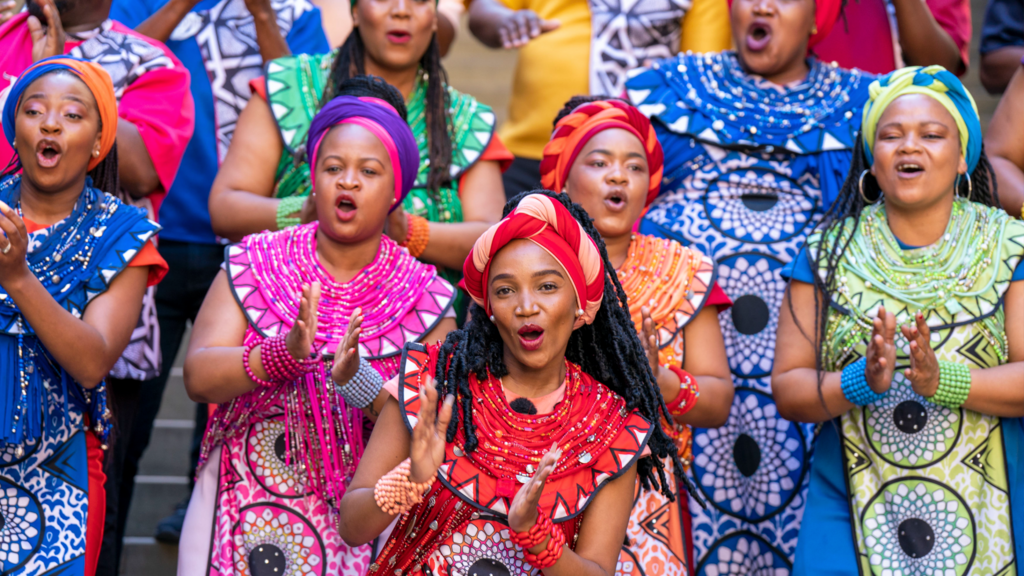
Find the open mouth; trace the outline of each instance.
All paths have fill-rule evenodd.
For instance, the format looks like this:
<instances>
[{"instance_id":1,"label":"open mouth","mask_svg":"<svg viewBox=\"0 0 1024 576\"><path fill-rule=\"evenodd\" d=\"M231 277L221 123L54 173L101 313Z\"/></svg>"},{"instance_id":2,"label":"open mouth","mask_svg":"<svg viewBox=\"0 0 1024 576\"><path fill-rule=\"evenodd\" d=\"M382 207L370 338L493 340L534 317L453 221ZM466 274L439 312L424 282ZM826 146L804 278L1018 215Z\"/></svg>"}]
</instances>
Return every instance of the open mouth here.
<instances>
[{"instance_id":1,"label":"open mouth","mask_svg":"<svg viewBox=\"0 0 1024 576\"><path fill-rule=\"evenodd\" d=\"M522 347L527 350L535 350L540 347L543 340L543 336L544 332L543 328L533 324L526 324L520 328L517 332L519 336Z\"/></svg>"},{"instance_id":2,"label":"open mouth","mask_svg":"<svg viewBox=\"0 0 1024 576\"><path fill-rule=\"evenodd\" d=\"M411 35L409 32L400 30L394 30L386 33L387 37L391 42L401 44L408 43L411 39Z\"/></svg>"},{"instance_id":3,"label":"open mouth","mask_svg":"<svg viewBox=\"0 0 1024 576\"><path fill-rule=\"evenodd\" d=\"M357 210L357 207L352 196L345 194L338 195L336 202L336 215L343 221L349 221L354 218Z\"/></svg>"},{"instance_id":4,"label":"open mouth","mask_svg":"<svg viewBox=\"0 0 1024 576\"><path fill-rule=\"evenodd\" d=\"M909 162L902 162L896 165L897 172L902 176L908 177L912 177L924 172L924 168L920 164Z\"/></svg>"},{"instance_id":5,"label":"open mouth","mask_svg":"<svg viewBox=\"0 0 1024 576\"><path fill-rule=\"evenodd\" d=\"M616 212L620 211L626 208L627 202L626 194L620 191L613 191L605 197L604 201L606 205L611 211Z\"/></svg>"},{"instance_id":6,"label":"open mouth","mask_svg":"<svg viewBox=\"0 0 1024 576\"><path fill-rule=\"evenodd\" d=\"M37 144L36 151L37 162L41 167L48 168L52 168L58 164L62 155L61 147L56 141L44 139Z\"/></svg>"},{"instance_id":7,"label":"open mouth","mask_svg":"<svg viewBox=\"0 0 1024 576\"><path fill-rule=\"evenodd\" d=\"M763 50L767 47L771 40L772 36L772 30L769 24L762 22L755 22L749 27L746 39L746 45L748 50L756 52Z\"/></svg>"}]
</instances>

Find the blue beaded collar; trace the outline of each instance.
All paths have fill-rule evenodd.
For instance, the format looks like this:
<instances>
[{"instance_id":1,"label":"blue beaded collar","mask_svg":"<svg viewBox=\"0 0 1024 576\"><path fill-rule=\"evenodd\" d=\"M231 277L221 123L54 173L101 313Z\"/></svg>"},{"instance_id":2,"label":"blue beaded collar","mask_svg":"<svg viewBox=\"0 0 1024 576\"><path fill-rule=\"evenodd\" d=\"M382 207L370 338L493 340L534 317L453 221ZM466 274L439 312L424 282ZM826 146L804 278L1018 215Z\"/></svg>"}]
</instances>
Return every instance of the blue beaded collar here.
<instances>
[{"instance_id":1,"label":"blue beaded collar","mask_svg":"<svg viewBox=\"0 0 1024 576\"><path fill-rule=\"evenodd\" d=\"M656 62L651 68L642 70L627 82L627 92L631 101L646 115L657 119L672 132L725 148L759 148L769 152L783 148L795 154L808 154L832 150L852 150L861 121L861 112L873 76L857 70L846 70L809 57L810 72L805 80L788 86L775 85L742 69L734 51L712 54L683 54Z\"/></svg>"}]
</instances>

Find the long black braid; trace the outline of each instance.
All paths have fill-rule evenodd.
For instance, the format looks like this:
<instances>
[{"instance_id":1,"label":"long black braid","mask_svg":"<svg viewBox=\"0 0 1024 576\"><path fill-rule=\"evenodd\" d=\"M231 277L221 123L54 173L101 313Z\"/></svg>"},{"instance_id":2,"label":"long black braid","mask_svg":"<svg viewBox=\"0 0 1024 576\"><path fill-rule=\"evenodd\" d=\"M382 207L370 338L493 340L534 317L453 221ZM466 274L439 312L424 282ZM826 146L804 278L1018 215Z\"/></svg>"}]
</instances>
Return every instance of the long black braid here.
<instances>
[{"instance_id":1,"label":"long black braid","mask_svg":"<svg viewBox=\"0 0 1024 576\"><path fill-rule=\"evenodd\" d=\"M837 271L858 226L862 212L870 204L880 201L883 195L876 179L869 171L871 166L864 151L860 133L854 146L850 170L836 200L816 228L824 242L829 244L818 251L822 255L820 259L811 258L815 288L815 316L814 335L816 367L818 372L819 399L825 407L821 388L824 371L824 345L826 338L828 310L832 303L832 294L837 293ZM990 207L999 207L995 176L983 145L978 163L969 180L958 176L954 192L959 196ZM798 328L806 338L808 333L798 323ZM789 298L789 309L794 318L792 300ZM859 189L863 174L863 192Z\"/></svg>"},{"instance_id":2,"label":"long black braid","mask_svg":"<svg viewBox=\"0 0 1024 576\"><path fill-rule=\"evenodd\" d=\"M571 334L566 352L566 359L581 366L582 370L624 398L628 409L636 409L655 426L648 445L653 456L638 460L638 475L644 489L659 489L669 500L675 500L666 481L664 458L671 458L676 476L680 484L693 494L690 482L684 475L676 446L660 425L661 418L671 419L652 373L629 311L626 295L608 258L604 243L588 214L565 194L539 190L519 194L504 205L505 216L528 194L543 194L564 205L598 247L605 267L605 282L603 302L592 324L582 326ZM435 376L440 399L451 393L460 400L447 431L447 442L454 441L460 421L466 441L466 451L474 451L478 444L472 417L472 393L467 379L471 373L482 381L489 373L499 378L508 374L503 355L503 342L497 328L488 318L483 308L474 304L470 307L470 319L463 329L450 332L440 349Z\"/></svg>"},{"instance_id":3,"label":"long black braid","mask_svg":"<svg viewBox=\"0 0 1024 576\"><path fill-rule=\"evenodd\" d=\"M420 66L426 75L427 83L425 99L428 151L430 166L427 179L427 188L434 194L451 183L450 167L452 159L452 138L449 128L449 111L450 101L447 89L448 79L447 74L441 63L441 53L435 32L426 52L420 59ZM365 74L365 46L358 27L355 27L341 46L333 64L323 99L325 103L338 93L338 89L344 80L353 76ZM356 8L355 0L352 4L352 10Z\"/></svg>"}]
</instances>

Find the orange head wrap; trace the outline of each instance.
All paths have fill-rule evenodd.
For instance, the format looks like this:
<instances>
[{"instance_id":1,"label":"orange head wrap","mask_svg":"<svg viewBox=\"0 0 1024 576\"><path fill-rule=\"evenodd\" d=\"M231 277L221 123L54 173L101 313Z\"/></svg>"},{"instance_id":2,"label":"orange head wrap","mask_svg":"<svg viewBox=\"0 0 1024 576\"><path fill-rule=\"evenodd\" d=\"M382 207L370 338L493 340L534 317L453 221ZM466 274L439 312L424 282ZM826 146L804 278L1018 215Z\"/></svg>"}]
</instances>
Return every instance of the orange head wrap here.
<instances>
[{"instance_id":1,"label":"orange head wrap","mask_svg":"<svg viewBox=\"0 0 1024 576\"><path fill-rule=\"evenodd\" d=\"M97 103L101 122L100 147L100 154L89 161L88 169L91 170L103 160L112 148L116 139L118 120L117 102L111 78L107 72L99 65L68 56L55 56L38 61L27 69L12 86L3 109L2 121L6 139L13 146L16 114L23 93L35 80L49 73L61 70L68 70L77 75L91 91Z\"/></svg>"},{"instance_id":2,"label":"orange head wrap","mask_svg":"<svg viewBox=\"0 0 1024 576\"><path fill-rule=\"evenodd\" d=\"M544 149L540 168L542 185L547 189L559 192L563 191L570 170L578 154L592 137L603 130L618 128L628 131L638 138L645 149L650 177L646 205L650 204L658 194L663 175L663 151L650 120L632 105L616 100L601 100L587 103L579 106L557 123L551 139Z\"/></svg>"},{"instance_id":3,"label":"orange head wrap","mask_svg":"<svg viewBox=\"0 0 1024 576\"><path fill-rule=\"evenodd\" d=\"M600 307L604 291L604 266L598 247L568 210L559 202L543 194L532 194L524 197L515 209L499 222L488 229L476 242L463 267L465 288L476 303L490 313L487 285L491 260L504 246L517 239L528 239L542 248L558 261L567 272L576 294L578 307L582 312L575 321L574 329L592 322Z\"/></svg>"}]
</instances>

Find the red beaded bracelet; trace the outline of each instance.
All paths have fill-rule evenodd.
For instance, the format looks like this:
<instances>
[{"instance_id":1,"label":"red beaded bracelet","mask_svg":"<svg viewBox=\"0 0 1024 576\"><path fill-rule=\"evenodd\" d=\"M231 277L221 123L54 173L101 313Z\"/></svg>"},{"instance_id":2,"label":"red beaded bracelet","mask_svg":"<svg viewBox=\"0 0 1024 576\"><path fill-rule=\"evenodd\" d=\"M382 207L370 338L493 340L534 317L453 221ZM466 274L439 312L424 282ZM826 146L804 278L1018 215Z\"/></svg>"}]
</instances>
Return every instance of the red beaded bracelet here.
<instances>
[{"instance_id":1,"label":"red beaded bracelet","mask_svg":"<svg viewBox=\"0 0 1024 576\"><path fill-rule=\"evenodd\" d=\"M524 560L537 569L542 570L552 567L560 558L563 552L566 539L563 531L552 524L550 532L550 537L544 550L536 555L524 549Z\"/></svg>"},{"instance_id":2,"label":"red beaded bracelet","mask_svg":"<svg viewBox=\"0 0 1024 576\"><path fill-rule=\"evenodd\" d=\"M528 550L533 547L543 542L550 534L553 524L549 516L538 507L538 517L534 525L527 532L517 532L510 530L511 541L524 550Z\"/></svg>"},{"instance_id":3,"label":"red beaded bracelet","mask_svg":"<svg viewBox=\"0 0 1024 576\"><path fill-rule=\"evenodd\" d=\"M294 381L310 370L318 360L314 359L296 360L287 348L286 333L277 336L260 340L255 340L245 347L243 355L243 362L247 375L255 382L263 386L272 386ZM269 381L261 379L255 375L250 364L250 356L252 351L256 346L260 346L261 352L261 362L270 379Z\"/></svg>"},{"instance_id":4,"label":"red beaded bracelet","mask_svg":"<svg viewBox=\"0 0 1024 576\"><path fill-rule=\"evenodd\" d=\"M680 367L672 365L666 367L680 378L680 391L674 400L666 405L671 416L681 416L692 410L695 405L700 394L698 384L696 378Z\"/></svg>"},{"instance_id":5,"label":"red beaded bracelet","mask_svg":"<svg viewBox=\"0 0 1024 576\"><path fill-rule=\"evenodd\" d=\"M251 380L259 385L268 387L275 386L275 383L259 378L253 371L250 364L250 356L253 350L256 346L260 345L262 341L257 339L246 345L243 352L243 365L246 373Z\"/></svg>"}]
</instances>

